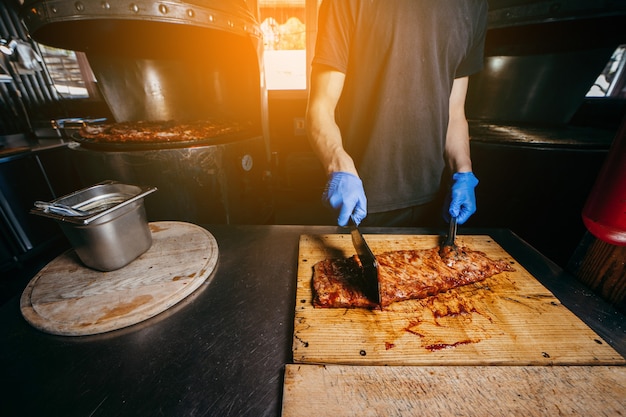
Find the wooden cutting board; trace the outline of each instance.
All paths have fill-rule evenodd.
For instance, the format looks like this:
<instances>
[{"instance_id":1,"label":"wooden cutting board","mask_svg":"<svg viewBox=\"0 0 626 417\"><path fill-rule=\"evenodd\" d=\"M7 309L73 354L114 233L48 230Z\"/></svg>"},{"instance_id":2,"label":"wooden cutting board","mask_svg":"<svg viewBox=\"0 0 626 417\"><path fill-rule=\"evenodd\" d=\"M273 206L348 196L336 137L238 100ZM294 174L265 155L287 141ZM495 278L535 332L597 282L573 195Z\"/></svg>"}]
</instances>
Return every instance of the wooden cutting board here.
<instances>
[{"instance_id":1,"label":"wooden cutting board","mask_svg":"<svg viewBox=\"0 0 626 417\"><path fill-rule=\"evenodd\" d=\"M322 309L313 307L311 286L312 266L318 261L328 258L352 256L354 252L349 234L303 235L300 240L294 328L293 355L295 362L304 363L377 365L541 365L625 364L626 360L570 311L494 241L488 236L459 235L456 243L485 252L491 259L505 259L512 263L516 271L502 273L479 283L460 288L422 300L412 300L393 304L384 310L348 309ZM425 249L437 246L439 237L423 235L365 235L366 239L375 254L398 249Z\"/></svg>"},{"instance_id":2,"label":"wooden cutting board","mask_svg":"<svg viewBox=\"0 0 626 417\"><path fill-rule=\"evenodd\" d=\"M157 222L149 224L154 242L149 250L123 268L108 272L97 271L86 267L81 263L74 250L69 250L46 265L29 283L22 294L20 304L22 315L33 326L47 333L70 336L98 334L133 325L163 312L187 297L207 281L216 267L218 258L218 247L215 238L206 230L196 225L180 222Z\"/></svg>"},{"instance_id":3,"label":"wooden cutting board","mask_svg":"<svg viewBox=\"0 0 626 417\"><path fill-rule=\"evenodd\" d=\"M567 415L588 416L623 416L626 409L626 366L530 366L473 366L461 367L449 366L397 367L329 365L286 365L282 417L307 417L313 415L341 417L398 416L513 416L527 417Z\"/></svg>"}]
</instances>

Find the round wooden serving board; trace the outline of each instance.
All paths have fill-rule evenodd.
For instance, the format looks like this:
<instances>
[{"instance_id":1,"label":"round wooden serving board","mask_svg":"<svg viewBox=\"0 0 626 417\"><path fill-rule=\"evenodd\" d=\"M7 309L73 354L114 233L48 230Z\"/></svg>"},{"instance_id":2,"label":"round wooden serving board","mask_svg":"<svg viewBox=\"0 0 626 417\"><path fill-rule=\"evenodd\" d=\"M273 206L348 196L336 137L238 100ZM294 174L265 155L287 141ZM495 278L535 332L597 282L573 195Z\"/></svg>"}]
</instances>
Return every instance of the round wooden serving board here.
<instances>
[{"instance_id":1,"label":"round wooden serving board","mask_svg":"<svg viewBox=\"0 0 626 417\"><path fill-rule=\"evenodd\" d=\"M108 272L97 271L84 266L73 250L67 251L49 263L31 280L21 296L20 305L22 315L33 326L45 332L60 335L73 336L97 334L119 329L141 322L162 312L186 298L204 283L216 267L218 258L218 247L215 238L206 230L193 224L178 222L155 222L150 224L153 241L151 248L131 263L120 269Z\"/></svg>"}]
</instances>

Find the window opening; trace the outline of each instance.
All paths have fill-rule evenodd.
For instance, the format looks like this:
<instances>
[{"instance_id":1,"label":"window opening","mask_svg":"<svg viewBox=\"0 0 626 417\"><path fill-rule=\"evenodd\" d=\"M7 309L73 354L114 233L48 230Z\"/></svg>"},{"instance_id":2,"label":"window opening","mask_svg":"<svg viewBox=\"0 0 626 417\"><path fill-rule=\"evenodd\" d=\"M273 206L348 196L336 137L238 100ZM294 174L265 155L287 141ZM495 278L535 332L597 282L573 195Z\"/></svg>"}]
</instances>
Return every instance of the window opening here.
<instances>
[{"instance_id":1,"label":"window opening","mask_svg":"<svg viewBox=\"0 0 626 417\"><path fill-rule=\"evenodd\" d=\"M40 51L56 90L62 98L88 98L90 95L89 81L95 82L95 77L86 63L86 59L82 59L81 53L69 50L61 49L39 44Z\"/></svg>"},{"instance_id":2,"label":"window opening","mask_svg":"<svg viewBox=\"0 0 626 417\"><path fill-rule=\"evenodd\" d=\"M603 97L626 98L626 45L620 45L614 52L603 70L587 93L586 97Z\"/></svg>"},{"instance_id":3,"label":"window opening","mask_svg":"<svg viewBox=\"0 0 626 417\"><path fill-rule=\"evenodd\" d=\"M268 90L295 90L306 89L307 67L307 59L306 48L307 44L306 27L306 0L259 0L259 18L264 39L264 61L266 82Z\"/></svg>"}]
</instances>

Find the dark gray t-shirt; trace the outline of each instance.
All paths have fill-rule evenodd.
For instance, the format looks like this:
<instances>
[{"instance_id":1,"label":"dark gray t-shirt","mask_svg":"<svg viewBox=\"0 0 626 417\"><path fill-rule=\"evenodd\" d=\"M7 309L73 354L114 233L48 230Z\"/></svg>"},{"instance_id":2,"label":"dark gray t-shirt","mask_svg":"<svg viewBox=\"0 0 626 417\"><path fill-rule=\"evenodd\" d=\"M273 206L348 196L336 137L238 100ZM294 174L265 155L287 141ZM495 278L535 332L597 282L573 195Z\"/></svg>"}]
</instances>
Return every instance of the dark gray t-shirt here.
<instances>
[{"instance_id":1,"label":"dark gray t-shirt","mask_svg":"<svg viewBox=\"0 0 626 417\"><path fill-rule=\"evenodd\" d=\"M482 68L487 16L487 0L324 0L320 9L318 35L313 63L329 66L346 74L345 83L336 114L346 150L354 159L364 184L370 213L388 211L425 203L433 199L438 190L445 164L443 157L449 110L449 97L454 79L472 74Z\"/></svg>"}]
</instances>

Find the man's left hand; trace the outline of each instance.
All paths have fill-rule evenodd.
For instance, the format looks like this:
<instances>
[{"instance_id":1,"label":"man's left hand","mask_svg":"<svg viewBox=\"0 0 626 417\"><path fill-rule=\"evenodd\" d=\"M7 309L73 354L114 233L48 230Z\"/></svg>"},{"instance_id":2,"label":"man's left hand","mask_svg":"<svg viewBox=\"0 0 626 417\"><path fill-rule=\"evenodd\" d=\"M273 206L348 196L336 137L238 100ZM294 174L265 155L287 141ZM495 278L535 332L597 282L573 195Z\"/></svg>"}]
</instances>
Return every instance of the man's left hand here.
<instances>
[{"instance_id":1,"label":"man's left hand","mask_svg":"<svg viewBox=\"0 0 626 417\"><path fill-rule=\"evenodd\" d=\"M446 220L449 220L448 216L457 217L457 224L464 224L476 211L476 207L475 188L479 182L472 172L458 172L453 174L452 179L453 180L450 192L448 198L450 202L447 213Z\"/></svg>"}]
</instances>

